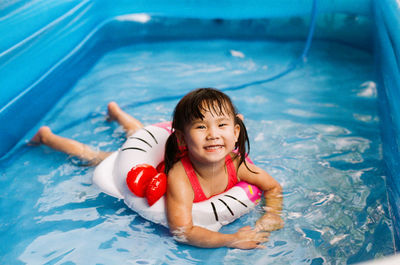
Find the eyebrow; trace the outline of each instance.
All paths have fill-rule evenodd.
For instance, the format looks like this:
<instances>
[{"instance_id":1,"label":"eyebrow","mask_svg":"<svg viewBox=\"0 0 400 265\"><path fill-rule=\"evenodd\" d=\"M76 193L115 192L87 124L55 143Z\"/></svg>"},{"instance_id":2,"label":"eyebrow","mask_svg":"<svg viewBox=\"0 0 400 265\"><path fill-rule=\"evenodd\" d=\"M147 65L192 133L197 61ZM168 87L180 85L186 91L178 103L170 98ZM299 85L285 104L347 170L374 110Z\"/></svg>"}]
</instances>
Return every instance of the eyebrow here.
<instances>
[{"instance_id":1,"label":"eyebrow","mask_svg":"<svg viewBox=\"0 0 400 265\"><path fill-rule=\"evenodd\" d=\"M218 122L225 121L229 121L232 119L228 116L225 116L217 119Z\"/></svg>"},{"instance_id":2,"label":"eyebrow","mask_svg":"<svg viewBox=\"0 0 400 265\"><path fill-rule=\"evenodd\" d=\"M190 125L193 126L191 125L201 124L199 123L204 123L204 120L200 119L196 119L196 120L191 121Z\"/></svg>"},{"instance_id":3,"label":"eyebrow","mask_svg":"<svg viewBox=\"0 0 400 265\"><path fill-rule=\"evenodd\" d=\"M231 118L231 117L227 115L222 115L224 116L218 116L216 119L217 123L218 122L226 120L230 120ZM195 119L191 121L192 124L205 122L204 119L197 118L199 119Z\"/></svg>"}]
</instances>

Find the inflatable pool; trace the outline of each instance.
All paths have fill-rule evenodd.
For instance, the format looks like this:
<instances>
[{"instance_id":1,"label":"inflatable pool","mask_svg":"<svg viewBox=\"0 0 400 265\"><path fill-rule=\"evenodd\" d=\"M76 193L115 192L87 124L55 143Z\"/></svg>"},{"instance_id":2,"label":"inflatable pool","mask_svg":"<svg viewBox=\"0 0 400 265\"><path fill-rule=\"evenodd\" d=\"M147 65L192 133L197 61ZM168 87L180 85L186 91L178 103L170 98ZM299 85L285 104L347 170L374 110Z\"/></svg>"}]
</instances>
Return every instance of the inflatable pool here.
<instances>
[{"instance_id":1,"label":"inflatable pool","mask_svg":"<svg viewBox=\"0 0 400 265\"><path fill-rule=\"evenodd\" d=\"M386 174L386 186L389 204L388 211L392 221L394 252L400 245L400 145L400 92L400 37L398 29L400 25L400 3L395 0L335 0L292 0L208 1L162 1L158 0L122 1L114 2L105 0L95 1L63 1L30 0L24 1L3 1L0 5L0 31L2 35L0 42L0 153L2 164L10 164L37 127L42 119L85 74L89 72L104 55L119 48L134 44L161 42L169 42L177 40L236 39L247 40L298 40L307 44L300 59L292 68L282 69L275 78L289 69L294 71L307 61L306 54L313 46L310 38L344 44L373 54L376 77L371 77L376 83L382 153ZM248 84L231 83L220 88L230 90L245 89L249 85L255 85L271 81L261 77L250 80ZM152 104L156 100L170 100L174 95L145 100L141 105ZM244 55L232 49L231 54L239 58ZM235 31L234 28L246 26L248 30ZM221 27L225 23L230 23L232 27ZM336 96L345 97L345 93ZM180 27L181 23L189 26Z\"/></svg>"}]
</instances>

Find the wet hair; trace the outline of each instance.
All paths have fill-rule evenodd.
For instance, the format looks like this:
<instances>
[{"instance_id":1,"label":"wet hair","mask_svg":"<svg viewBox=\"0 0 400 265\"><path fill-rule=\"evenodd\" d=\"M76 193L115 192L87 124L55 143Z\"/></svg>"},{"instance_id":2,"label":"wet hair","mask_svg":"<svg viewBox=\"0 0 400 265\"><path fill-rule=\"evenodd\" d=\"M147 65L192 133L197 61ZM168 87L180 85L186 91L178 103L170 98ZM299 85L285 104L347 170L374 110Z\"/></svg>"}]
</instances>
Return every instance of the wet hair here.
<instances>
[{"instance_id":1,"label":"wet hair","mask_svg":"<svg viewBox=\"0 0 400 265\"><path fill-rule=\"evenodd\" d=\"M225 114L233 116L235 125L238 124L240 127L240 131L238 139L234 147L238 150L239 166L244 163L248 169L246 162L246 156L250 150L249 140L246 128L242 120L237 115L237 110L229 97L221 91L211 88L199 88L188 93L179 101L173 113L172 128L173 132L167 140L164 157L165 167L165 172L168 173L175 163L179 161L181 152L176 134L177 131L184 132L185 126L198 119L204 119L204 112L209 111L217 115L221 115Z\"/></svg>"}]
</instances>

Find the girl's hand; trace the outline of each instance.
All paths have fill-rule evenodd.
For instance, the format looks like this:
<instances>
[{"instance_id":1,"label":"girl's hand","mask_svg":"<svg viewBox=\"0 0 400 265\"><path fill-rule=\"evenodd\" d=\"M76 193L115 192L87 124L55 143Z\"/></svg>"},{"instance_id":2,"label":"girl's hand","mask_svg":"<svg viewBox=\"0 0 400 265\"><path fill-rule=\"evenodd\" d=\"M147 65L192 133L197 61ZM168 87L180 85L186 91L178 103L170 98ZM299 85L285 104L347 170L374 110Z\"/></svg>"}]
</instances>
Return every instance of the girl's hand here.
<instances>
[{"instance_id":1,"label":"girl's hand","mask_svg":"<svg viewBox=\"0 0 400 265\"><path fill-rule=\"evenodd\" d=\"M267 232L259 232L255 230L254 230L249 226L247 226L240 229L234 234L233 235L235 239L232 243L227 246L229 247L234 248L245 249L264 248L266 247L260 244L268 241L268 236L271 234Z\"/></svg>"},{"instance_id":2,"label":"girl's hand","mask_svg":"<svg viewBox=\"0 0 400 265\"><path fill-rule=\"evenodd\" d=\"M284 225L284 221L282 219L280 215L273 213L265 213L256 223L255 230L258 231L268 231L268 232L281 229Z\"/></svg>"}]
</instances>

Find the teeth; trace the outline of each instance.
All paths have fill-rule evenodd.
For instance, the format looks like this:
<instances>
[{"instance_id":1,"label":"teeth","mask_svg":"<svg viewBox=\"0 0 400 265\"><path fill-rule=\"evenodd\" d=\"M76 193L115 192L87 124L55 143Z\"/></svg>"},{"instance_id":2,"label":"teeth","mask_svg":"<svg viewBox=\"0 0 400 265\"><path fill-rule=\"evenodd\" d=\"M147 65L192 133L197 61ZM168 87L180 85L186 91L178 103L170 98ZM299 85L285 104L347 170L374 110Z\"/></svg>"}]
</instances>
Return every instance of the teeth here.
<instances>
[{"instance_id":1,"label":"teeth","mask_svg":"<svg viewBox=\"0 0 400 265\"><path fill-rule=\"evenodd\" d=\"M208 150L212 149L211 150L222 148L221 147L220 145L219 145L217 146L209 146L205 148Z\"/></svg>"}]
</instances>

